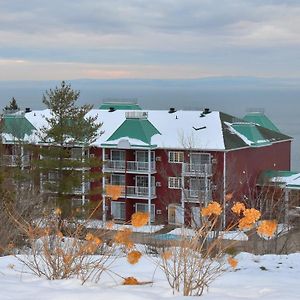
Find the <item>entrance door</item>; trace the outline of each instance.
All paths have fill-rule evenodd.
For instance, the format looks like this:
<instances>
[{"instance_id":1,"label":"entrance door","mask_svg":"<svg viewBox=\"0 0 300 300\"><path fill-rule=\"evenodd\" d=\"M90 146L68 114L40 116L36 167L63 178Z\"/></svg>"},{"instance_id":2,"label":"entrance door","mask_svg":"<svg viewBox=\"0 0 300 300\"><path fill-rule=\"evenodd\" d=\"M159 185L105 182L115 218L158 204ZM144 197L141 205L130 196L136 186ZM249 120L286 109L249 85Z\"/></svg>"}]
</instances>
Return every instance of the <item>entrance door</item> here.
<instances>
[{"instance_id":1,"label":"entrance door","mask_svg":"<svg viewBox=\"0 0 300 300\"><path fill-rule=\"evenodd\" d=\"M182 225L183 223L184 216L183 213L184 213L183 209L180 205L176 204L169 204L168 209L168 223L172 225Z\"/></svg>"},{"instance_id":2,"label":"entrance door","mask_svg":"<svg viewBox=\"0 0 300 300\"><path fill-rule=\"evenodd\" d=\"M191 221L192 227L200 227L201 223L200 214L200 207L192 207L191 210L191 216L192 220Z\"/></svg>"},{"instance_id":3,"label":"entrance door","mask_svg":"<svg viewBox=\"0 0 300 300\"><path fill-rule=\"evenodd\" d=\"M125 202L121 202L113 201L111 203L111 213L114 219L119 220L125 220L126 218Z\"/></svg>"}]
</instances>

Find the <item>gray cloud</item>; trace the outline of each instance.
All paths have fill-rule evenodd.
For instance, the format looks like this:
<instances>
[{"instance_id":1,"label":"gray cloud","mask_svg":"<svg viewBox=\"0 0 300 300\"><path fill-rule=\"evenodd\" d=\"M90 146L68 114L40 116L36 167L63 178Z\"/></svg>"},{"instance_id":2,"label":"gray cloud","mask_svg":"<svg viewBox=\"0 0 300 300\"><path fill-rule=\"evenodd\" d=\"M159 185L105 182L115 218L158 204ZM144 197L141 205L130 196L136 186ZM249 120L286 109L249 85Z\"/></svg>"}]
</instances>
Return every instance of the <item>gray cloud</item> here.
<instances>
[{"instance_id":1,"label":"gray cloud","mask_svg":"<svg viewBox=\"0 0 300 300\"><path fill-rule=\"evenodd\" d=\"M300 24L300 1L266 0L137 0L75 0L71 1L63 0L42 1L38 0L0 1L0 60L24 60L35 63L42 62L78 63L122 65L185 65L194 66L196 75L196 68L208 70L211 68L211 73L247 75L247 71L262 76L268 76L275 71L277 77L282 70L287 74L289 69L293 75L300 74L295 68L299 66Z\"/></svg>"}]
</instances>

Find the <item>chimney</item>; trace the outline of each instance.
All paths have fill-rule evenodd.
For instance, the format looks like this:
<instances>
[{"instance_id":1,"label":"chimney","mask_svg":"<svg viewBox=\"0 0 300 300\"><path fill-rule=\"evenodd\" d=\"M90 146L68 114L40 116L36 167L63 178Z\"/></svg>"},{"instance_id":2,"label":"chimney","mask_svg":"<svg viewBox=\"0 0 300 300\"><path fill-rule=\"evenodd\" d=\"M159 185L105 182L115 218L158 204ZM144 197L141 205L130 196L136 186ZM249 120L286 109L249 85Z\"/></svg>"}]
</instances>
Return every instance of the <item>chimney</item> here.
<instances>
[{"instance_id":1,"label":"chimney","mask_svg":"<svg viewBox=\"0 0 300 300\"><path fill-rule=\"evenodd\" d=\"M171 114L176 112L176 109L174 107L170 107L169 111L167 112Z\"/></svg>"},{"instance_id":2,"label":"chimney","mask_svg":"<svg viewBox=\"0 0 300 300\"><path fill-rule=\"evenodd\" d=\"M211 113L210 109L209 108L205 108L203 112L203 114L207 114Z\"/></svg>"}]
</instances>

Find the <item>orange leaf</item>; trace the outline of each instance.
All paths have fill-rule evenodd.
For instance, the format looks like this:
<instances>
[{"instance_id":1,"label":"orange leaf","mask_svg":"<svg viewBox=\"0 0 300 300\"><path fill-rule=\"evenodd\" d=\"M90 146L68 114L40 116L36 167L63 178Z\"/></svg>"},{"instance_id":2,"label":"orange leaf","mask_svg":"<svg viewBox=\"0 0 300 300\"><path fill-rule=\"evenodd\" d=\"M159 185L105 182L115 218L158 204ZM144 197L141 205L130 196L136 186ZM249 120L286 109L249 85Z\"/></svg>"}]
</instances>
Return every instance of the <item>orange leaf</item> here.
<instances>
[{"instance_id":1,"label":"orange leaf","mask_svg":"<svg viewBox=\"0 0 300 300\"><path fill-rule=\"evenodd\" d=\"M122 194L123 186L117 185L106 185L106 194L107 196L112 198L112 200L118 200L116 199L120 198L121 194Z\"/></svg>"},{"instance_id":2,"label":"orange leaf","mask_svg":"<svg viewBox=\"0 0 300 300\"><path fill-rule=\"evenodd\" d=\"M144 212L135 212L131 217L131 224L135 227L141 227L147 224L149 219L149 214Z\"/></svg>"},{"instance_id":3,"label":"orange leaf","mask_svg":"<svg viewBox=\"0 0 300 300\"><path fill-rule=\"evenodd\" d=\"M127 260L130 264L134 264L138 263L138 262L142 255L141 252L137 251L133 250L135 251L131 251L127 256Z\"/></svg>"}]
</instances>

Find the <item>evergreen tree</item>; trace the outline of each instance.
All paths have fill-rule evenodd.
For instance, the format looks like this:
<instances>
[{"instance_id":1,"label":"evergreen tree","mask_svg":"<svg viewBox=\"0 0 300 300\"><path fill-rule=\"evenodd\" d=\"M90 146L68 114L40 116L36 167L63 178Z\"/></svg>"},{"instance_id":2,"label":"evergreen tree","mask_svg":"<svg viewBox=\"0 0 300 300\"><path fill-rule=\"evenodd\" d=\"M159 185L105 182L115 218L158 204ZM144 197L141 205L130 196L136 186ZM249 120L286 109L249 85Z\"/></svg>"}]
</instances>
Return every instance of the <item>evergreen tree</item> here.
<instances>
[{"instance_id":1,"label":"evergreen tree","mask_svg":"<svg viewBox=\"0 0 300 300\"><path fill-rule=\"evenodd\" d=\"M15 98L13 96L12 98L7 106L5 106L4 110L9 111L16 111L20 109Z\"/></svg>"},{"instance_id":2,"label":"evergreen tree","mask_svg":"<svg viewBox=\"0 0 300 300\"><path fill-rule=\"evenodd\" d=\"M93 158L89 158L89 149L91 145L101 133L99 131L102 124L96 123L96 117L86 117L86 114L92 109L91 105L76 106L76 102L79 98L80 92L72 89L70 84L67 84L63 81L60 86L45 92L43 98L43 102L50 110L51 116L45 119L48 124L41 129L41 136L43 145L40 149L40 159L38 165L38 170L42 179L44 189L48 191L56 197L58 205L62 212L62 217L65 218L70 215L71 203L71 199L75 193L74 189L79 190L82 204L86 202L85 195L87 191L84 190L87 184L100 174L90 172L90 169L95 166L99 166L100 163Z\"/></svg>"}]
</instances>

